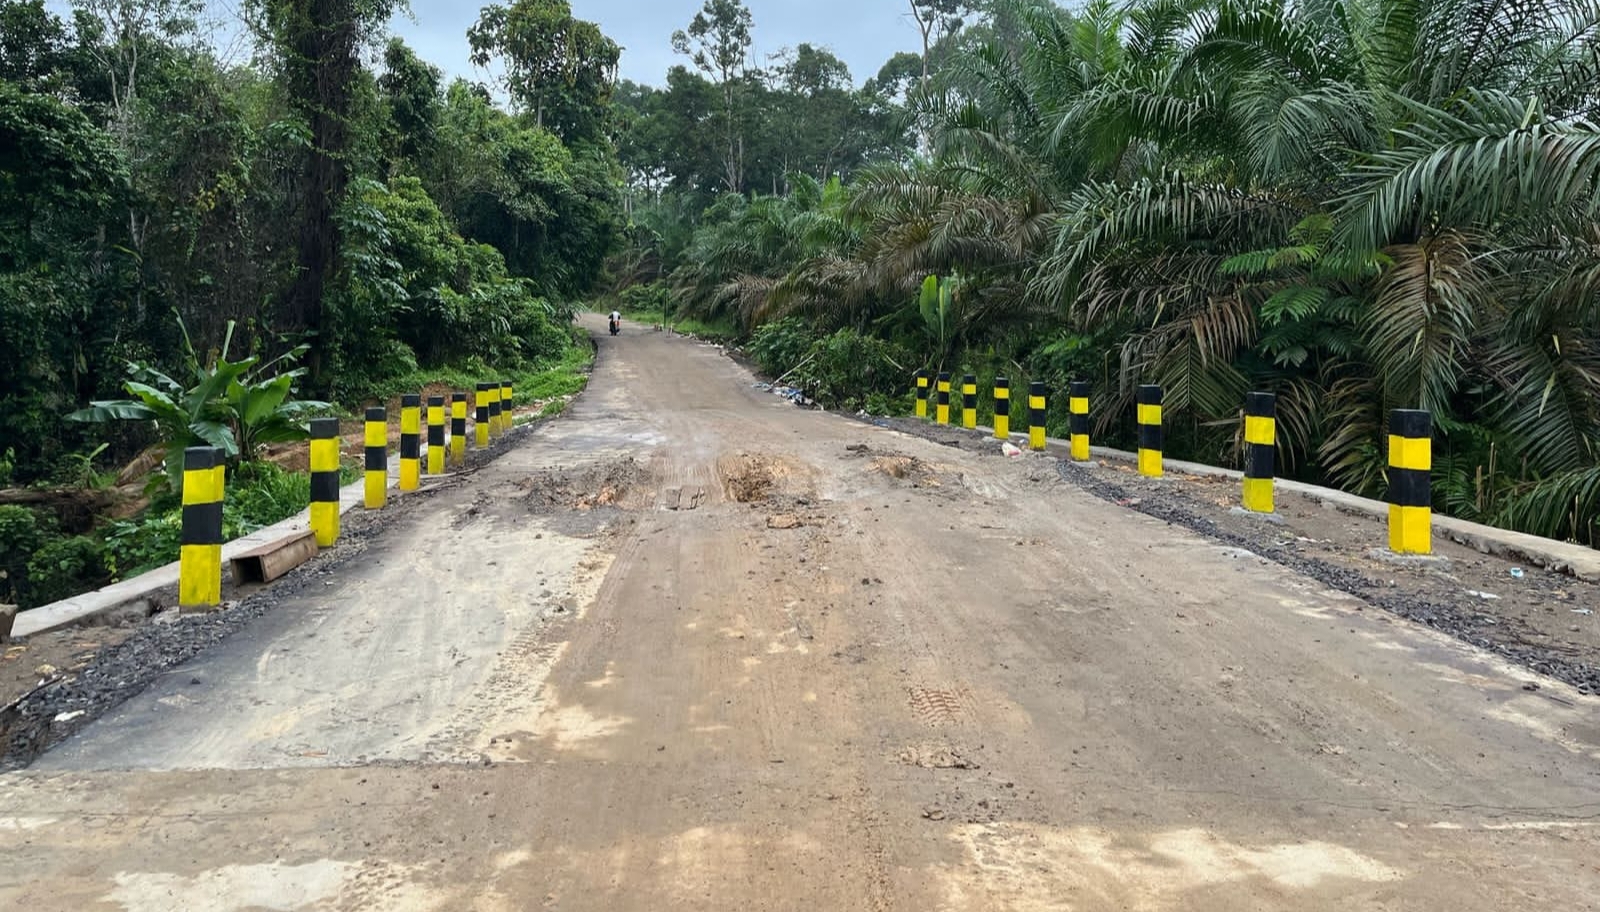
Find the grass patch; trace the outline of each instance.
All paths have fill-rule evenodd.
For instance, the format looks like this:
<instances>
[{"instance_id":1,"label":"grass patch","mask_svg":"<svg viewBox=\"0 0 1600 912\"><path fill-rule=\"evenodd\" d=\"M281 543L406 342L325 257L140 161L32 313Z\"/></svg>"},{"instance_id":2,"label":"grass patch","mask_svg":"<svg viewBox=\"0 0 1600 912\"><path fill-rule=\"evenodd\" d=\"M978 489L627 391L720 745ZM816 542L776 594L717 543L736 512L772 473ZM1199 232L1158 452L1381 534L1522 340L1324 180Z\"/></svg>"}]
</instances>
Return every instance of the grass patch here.
<instances>
[{"instance_id":1,"label":"grass patch","mask_svg":"<svg viewBox=\"0 0 1600 912\"><path fill-rule=\"evenodd\" d=\"M372 398L386 401L430 387L447 386L456 391L472 393L478 382L510 380L513 387L513 401L517 406L580 393L586 384L588 372L593 360L593 351L586 337L574 327L571 344L554 357L514 366L493 367L479 360L472 360L462 364L420 369L376 385L369 393Z\"/></svg>"}]
</instances>

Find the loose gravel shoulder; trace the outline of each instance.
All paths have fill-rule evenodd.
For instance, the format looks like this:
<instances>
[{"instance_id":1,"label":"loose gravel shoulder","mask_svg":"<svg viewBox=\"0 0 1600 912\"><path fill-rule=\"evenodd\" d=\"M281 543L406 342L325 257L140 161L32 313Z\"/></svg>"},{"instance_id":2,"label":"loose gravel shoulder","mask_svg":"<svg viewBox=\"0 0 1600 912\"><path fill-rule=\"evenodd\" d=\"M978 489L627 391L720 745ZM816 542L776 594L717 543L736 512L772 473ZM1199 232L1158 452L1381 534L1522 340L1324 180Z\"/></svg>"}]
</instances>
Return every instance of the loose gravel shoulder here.
<instances>
[{"instance_id":1,"label":"loose gravel shoulder","mask_svg":"<svg viewBox=\"0 0 1600 912\"><path fill-rule=\"evenodd\" d=\"M1126 464L1103 460L1081 465L1055 459L1061 479L1120 506L1181 526L1227 546L1242 548L1384 610L1441 631L1533 671L1575 686L1583 694L1600 692L1600 585L1532 566L1523 566L1435 537L1437 562L1409 562L1385 556L1386 532L1383 523L1279 490L1274 519L1239 512L1237 483L1226 478L1170 474L1165 479L1148 479ZM908 419L878 419L874 423L965 450L1003 459L998 442L982 434Z\"/></svg>"}]
</instances>

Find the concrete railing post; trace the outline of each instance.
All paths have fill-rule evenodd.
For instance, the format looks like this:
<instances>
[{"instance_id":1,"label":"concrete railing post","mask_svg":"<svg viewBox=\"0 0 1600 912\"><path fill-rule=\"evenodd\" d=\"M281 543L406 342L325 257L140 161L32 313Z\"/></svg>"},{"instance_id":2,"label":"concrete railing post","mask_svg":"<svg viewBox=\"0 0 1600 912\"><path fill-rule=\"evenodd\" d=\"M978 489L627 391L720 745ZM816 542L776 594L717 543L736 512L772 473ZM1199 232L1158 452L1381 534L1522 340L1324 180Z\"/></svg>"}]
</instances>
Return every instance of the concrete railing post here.
<instances>
[{"instance_id":1,"label":"concrete railing post","mask_svg":"<svg viewBox=\"0 0 1600 912\"><path fill-rule=\"evenodd\" d=\"M400 469L398 487L400 491L414 491L419 487L421 470L421 398L419 394L404 394L401 401L401 426Z\"/></svg>"},{"instance_id":2,"label":"concrete railing post","mask_svg":"<svg viewBox=\"0 0 1600 912\"><path fill-rule=\"evenodd\" d=\"M1391 413L1389 443L1389 547L1394 553L1424 555L1431 554L1431 413L1423 410L1395 410Z\"/></svg>"},{"instance_id":3,"label":"concrete railing post","mask_svg":"<svg viewBox=\"0 0 1600 912\"><path fill-rule=\"evenodd\" d=\"M1010 433L1010 397L1009 378L1002 376L995 378L993 391L994 411L993 424L995 438L1008 441Z\"/></svg>"},{"instance_id":4,"label":"concrete railing post","mask_svg":"<svg viewBox=\"0 0 1600 912\"><path fill-rule=\"evenodd\" d=\"M1250 392L1246 398L1244 435L1245 443L1244 478L1242 484L1242 505L1245 510L1258 513L1273 513L1275 508L1274 499L1274 483L1276 450L1275 397L1272 393Z\"/></svg>"},{"instance_id":5,"label":"concrete railing post","mask_svg":"<svg viewBox=\"0 0 1600 912\"><path fill-rule=\"evenodd\" d=\"M180 610L204 610L217 607L221 601L221 552L223 541L223 510L225 469L221 451L213 447L191 447L184 452L180 542L179 601Z\"/></svg>"},{"instance_id":6,"label":"concrete railing post","mask_svg":"<svg viewBox=\"0 0 1600 912\"><path fill-rule=\"evenodd\" d=\"M1046 449L1047 400L1045 383L1036 381L1030 383L1028 404L1029 410L1029 448L1038 452Z\"/></svg>"},{"instance_id":7,"label":"concrete railing post","mask_svg":"<svg viewBox=\"0 0 1600 912\"><path fill-rule=\"evenodd\" d=\"M446 447L445 400L443 396L429 396L427 414L427 442L428 448L427 471L429 475L442 475L445 469Z\"/></svg>"},{"instance_id":8,"label":"concrete railing post","mask_svg":"<svg viewBox=\"0 0 1600 912\"><path fill-rule=\"evenodd\" d=\"M1139 386L1137 392L1137 420L1139 428L1138 471L1147 477L1160 478L1164 473L1163 464L1162 389L1159 385L1148 384Z\"/></svg>"},{"instance_id":9,"label":"concrete railing post","mask_svg":"<svg viewBox=\"0 0 1600 912\"><path fill-rule=\"evenodd\" d=\"M340 466L339 423L337 418L320 418L311 420L310 461L311 483L310 524L320 548L334 546L340 534Z\"/></svg>"},{"instance_id":10,"label":"concrete railing post","mask_svg":"<svg viewBox=\"0 0 1600 912\"><path fill-rule=\"evenodd\" d=\"M962 427L968 429L975 429L977 425L977 390L976 377L970 373L963 377L961 390L962 400Z\"/></svg>"},{"instance_id":11,"label":"concrete railing post","mask_svg":"<svg viewBox=\"0 0 1600 912\"><path fill-rule=\"evenodd\" d=\"M1090 459L1090 384L1082 381L1072 381L1069 389L1070 435L1071 457L1074 461L1084 462Z\"/></svg>"},{"instance_id":12,"label":"concrete railing post","mask_svg":"<svg viewBox=\"0 0 1600 912\"><path fill-rule=\"evenodd\" d=\"M385 506L388 483L388 433L386 411L385 407L371 407L366 410L365 417L364 440L365 471L364 476L364 502L367 509L381 509Z\"/></svg>"}]
</instances>

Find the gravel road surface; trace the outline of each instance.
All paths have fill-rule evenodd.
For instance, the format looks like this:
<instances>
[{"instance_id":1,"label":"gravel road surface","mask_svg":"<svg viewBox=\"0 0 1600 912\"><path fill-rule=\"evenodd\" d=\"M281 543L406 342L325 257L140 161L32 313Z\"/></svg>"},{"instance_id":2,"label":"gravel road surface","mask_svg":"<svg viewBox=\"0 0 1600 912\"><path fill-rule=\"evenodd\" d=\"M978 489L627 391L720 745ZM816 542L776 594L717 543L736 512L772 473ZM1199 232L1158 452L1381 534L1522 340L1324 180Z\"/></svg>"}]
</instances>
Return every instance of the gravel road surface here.
<instances>
[{"instance_id":1,"label":"gravel road surface","mask_svg":"<svg viewBox=\"0 0 1600 912\"><path fill-rule=\"evenodd\" d=\"M631 326L603 339L591 388L567 413L469 476L418 499L360 544L361 552L296 585L240 629L176 667L20 771L0 776L0 907L17 909L236 912L259 910L1202 910L1593 910L1600 894L1600 699L1261 557L1095 496L1040 456L1007 460L792 406L752 388L752 377L716 349Z\"/></svg>"}]
</instances>

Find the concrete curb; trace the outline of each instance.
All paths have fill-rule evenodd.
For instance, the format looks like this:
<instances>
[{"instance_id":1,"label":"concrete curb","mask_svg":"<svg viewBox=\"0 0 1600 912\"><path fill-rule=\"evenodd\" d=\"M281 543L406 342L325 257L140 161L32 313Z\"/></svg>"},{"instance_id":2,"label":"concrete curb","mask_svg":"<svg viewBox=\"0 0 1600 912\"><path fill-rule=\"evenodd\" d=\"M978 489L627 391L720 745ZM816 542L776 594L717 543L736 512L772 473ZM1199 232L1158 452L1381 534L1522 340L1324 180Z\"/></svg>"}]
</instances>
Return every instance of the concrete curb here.
<instances>
[{"instance_id":1,"label":"concrete curb","mask_svg":"<svg viewBox=\"0 0 1600 912\"><path fill-rule=\"evenodd\" d=\"M1433 524L1435 533L1485 554L1490 554L1564 573L1588 582L1600 582L1600 551L1582 546L1435 514ZM1277 479L1276 487L1337 509L1387 522L1389 504L1337 490L1286 479ZM1167 458L1163 464L1168 471L1197 476L1217 477L1241 481L1243 472ZM1102 447L1091 447L1091 455L1097 459L1136 464L1136 453ZM1047 438L1046 454L1070 461L1070 442L1055 438ZM1011 439L1026 441L1025 435L1013 434Z\"/></svg>"},{"instance_id":2,"label":"concrete curb","mask_svg":"<svg viewBox=\"0 0 1600 912\"><path fill-rule=\"evenodd\" d=\"M102 614L133 605L179 583L179 562L174 562L99 589L18 613L11 635L17 639L76 625ZM309 507L295 516L224 544L222 551L223 567L228 567L231 559L254 549L301 533L309 529ZM347 513L364 503L364 480L358 480L340 489L340 514ZM391 489L398 480L398 459L390 459ZM428 482L451 476L424 476L424 491Z\"/></svg>"}]
</instances>

